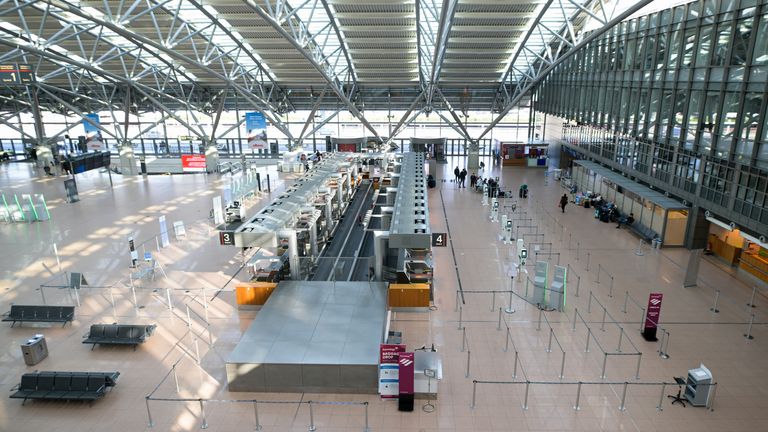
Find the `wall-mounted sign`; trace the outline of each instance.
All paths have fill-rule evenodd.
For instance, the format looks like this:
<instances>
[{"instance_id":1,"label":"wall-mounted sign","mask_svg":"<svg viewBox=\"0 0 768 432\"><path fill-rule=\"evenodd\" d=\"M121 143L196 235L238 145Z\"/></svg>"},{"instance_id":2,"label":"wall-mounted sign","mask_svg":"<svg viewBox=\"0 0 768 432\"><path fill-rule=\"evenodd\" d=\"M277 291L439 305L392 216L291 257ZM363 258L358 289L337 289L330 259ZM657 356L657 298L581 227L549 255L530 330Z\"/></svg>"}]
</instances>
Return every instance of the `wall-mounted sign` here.
<instances>
[{"instance_id":1,"label":"wall-mounted sign","mask_svg":"<svg viewBox=\"0 0 768 432\"><path fill-rule=\"evenodd\" d=\"M232 231L221 231L220 233L219 231L220 244L223 245L229 245L234 246L235 244L234 232Z\"/></svg>"},{"instance_id":2,"label":"wall-mounted sign","mask_svg":"<svg viewBox=\"0 0 768 432\"><path fill-rule=\"evenodd\" d=\"M181 155L182 163L182 172L206 172L206 160L205 156L199 155Z\"/></svg>"},{"instance_id":3,"label":"wall-mounted sign","mask_svg":"<svg viewBox=\"0 0 768 432\"><path fill-rule=\"evenodd\" d=\"M432 246L435 247L445 247L447 243L447 233L432 233Z\"/></svg>"}]
</instances>

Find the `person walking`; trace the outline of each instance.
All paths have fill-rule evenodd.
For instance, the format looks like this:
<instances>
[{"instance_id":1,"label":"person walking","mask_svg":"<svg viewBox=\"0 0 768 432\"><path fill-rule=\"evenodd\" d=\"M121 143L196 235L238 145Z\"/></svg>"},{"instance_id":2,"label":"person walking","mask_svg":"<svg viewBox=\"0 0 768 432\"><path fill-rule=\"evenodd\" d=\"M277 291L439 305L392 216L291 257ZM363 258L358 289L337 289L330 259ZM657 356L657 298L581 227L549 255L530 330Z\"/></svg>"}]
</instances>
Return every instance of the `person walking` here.
<instances>
[{"instance_id":1,"label":"person walking","mask_svg":"<svg viewBox=\"0 0 768 432\"><path fill-rule=\"evenodd\" d=\"M458 166L456 166L454 170L454 173L455 177L454 182L458 184L459 179L460 171Z\"/></svg>"},{"instance_id":2,"label":"person walking","mask_svg":"<svg viewBox=\"0 0 768 432\"><path fill-rule=\"evenodd\" d=\"M466 188L465 182L467 174L467 173L466 169L462 169L462 170L459 175L459 179L460 187Z\"/></svg>"},{"instance_id":3,"label":"person walking","mask_svg":"<svg viewBox=\"0 0 768 432\"><path fill-rule=\"evenodd\" d=\"M477 177L474 172L473 172L470 177L470 186L473 190L476 186L477 182Z\"/></svg>"},{"instance_id":4,"label":"person walking","mask_svg":"<svg viewBox=\"0 0 768 432\"><path fill-rule=\"evenodd\" d=\"M559 205L563 214L565 211L565 209L568 203L568 198L566 194L562 194L564 195L561 197Z\"/></svg>"}]
</instances>

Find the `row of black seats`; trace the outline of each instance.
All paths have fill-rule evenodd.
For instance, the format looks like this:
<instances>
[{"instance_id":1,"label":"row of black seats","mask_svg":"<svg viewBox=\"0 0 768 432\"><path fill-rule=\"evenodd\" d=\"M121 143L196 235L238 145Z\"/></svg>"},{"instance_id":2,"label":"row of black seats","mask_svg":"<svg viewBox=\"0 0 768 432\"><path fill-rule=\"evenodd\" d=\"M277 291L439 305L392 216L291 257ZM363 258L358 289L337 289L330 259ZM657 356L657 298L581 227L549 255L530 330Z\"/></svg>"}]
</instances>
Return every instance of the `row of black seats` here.
<instances>
[{"instance_id":1,"label":"row of black seats","mask_svg":"<svg viewBox=\"0 0 768 432\"><path fill-rule=\"evenodd\" d=\"M137 325L115 324L95 324L91 325L89 333L85 336L86 338L82 343L89 344L93 344L94 348L98 344L134 345L134 349L137 344L144 343L147 337L151 336L157 325Z\"/></svg>"},{"instance_id":2,"label":"row of black seats","mask_svg":"<svg viewBox=\"0 0 768 432\"><path fill-rule=\"evenodd\" d=\"M17 391L9 397L26 400L30 399L65 400L82 400L93 401L104 396L108 387L116 386L116 381L120 374L119 372L36 372L23 374Z\"/></svg>"},{"instance_id":3,"label":"row of black seats","mask_svg":"<svg viewBox=\"0 0 768 432\"><path fill-rule=\"evenodd\" d=\"M10 310L1 321L11 321L13 326L17 322L61 322L65 324L72 321L74 318L75 306L27 305L12 305Z\"/></svg>"}]
</instances>

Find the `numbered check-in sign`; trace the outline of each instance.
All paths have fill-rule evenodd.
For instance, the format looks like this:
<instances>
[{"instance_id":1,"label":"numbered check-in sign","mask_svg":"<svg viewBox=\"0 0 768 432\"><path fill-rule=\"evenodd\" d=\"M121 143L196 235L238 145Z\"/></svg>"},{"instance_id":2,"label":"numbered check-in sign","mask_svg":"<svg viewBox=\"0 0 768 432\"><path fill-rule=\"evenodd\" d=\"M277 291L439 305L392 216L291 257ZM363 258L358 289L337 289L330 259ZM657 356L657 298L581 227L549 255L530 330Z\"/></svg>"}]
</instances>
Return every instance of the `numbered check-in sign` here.
<instances>
[{"instance_id":1,"label":"numbered check-in sign","mask_svg":"<svg viewBox=\"0 0 768 432\"><path fill-rule=\"evenodd\" d=\"M435 247L445 247L447 243L447 233L432 233L432 246Z\"/></svg>"},{"instance_id":2,"label":"numbered check-in sign","mask_svg":"<svg viewBox=\"0 0 768 432\"><path fill-rule=\"evenodd\" d=\"M234 232L230 231L221 231L219 234L220 240L220 244L223 245L230 245L234 246L235 244Z\"/></svg>"}]
</instances>

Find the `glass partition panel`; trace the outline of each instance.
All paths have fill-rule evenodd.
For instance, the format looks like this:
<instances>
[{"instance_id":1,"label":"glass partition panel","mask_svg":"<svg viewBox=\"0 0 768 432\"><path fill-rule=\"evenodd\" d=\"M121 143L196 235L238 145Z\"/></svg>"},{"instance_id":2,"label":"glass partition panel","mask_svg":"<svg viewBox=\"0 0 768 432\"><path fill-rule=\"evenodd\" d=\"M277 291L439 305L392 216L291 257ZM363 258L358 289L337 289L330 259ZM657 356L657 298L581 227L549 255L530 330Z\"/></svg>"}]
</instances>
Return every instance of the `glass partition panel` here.
<instances>
[{"instance_id":1,"label":"glass partition panel","mask_svg":"<svg viewBox=\"0 0 768 432\"><path fill-rule=\"evenodd\" d=\"M647 200L643 199L643 206L640 218L640 224L646 227L651 227L651 223L653 216L653 210L654 204Z\"/></svg>"},{"instance_id":2,"label":"glass partition panel","mask_svg":"<svg viewBox=\"0 0 768 432\"><path fill-rule=\"evenodd\" d=\"M667 212L667 221L665 234L663 243L668 246L681 246L684 244L688 215L688 211L684 210L671 210Z\"/></svg>"}]
</instances>

